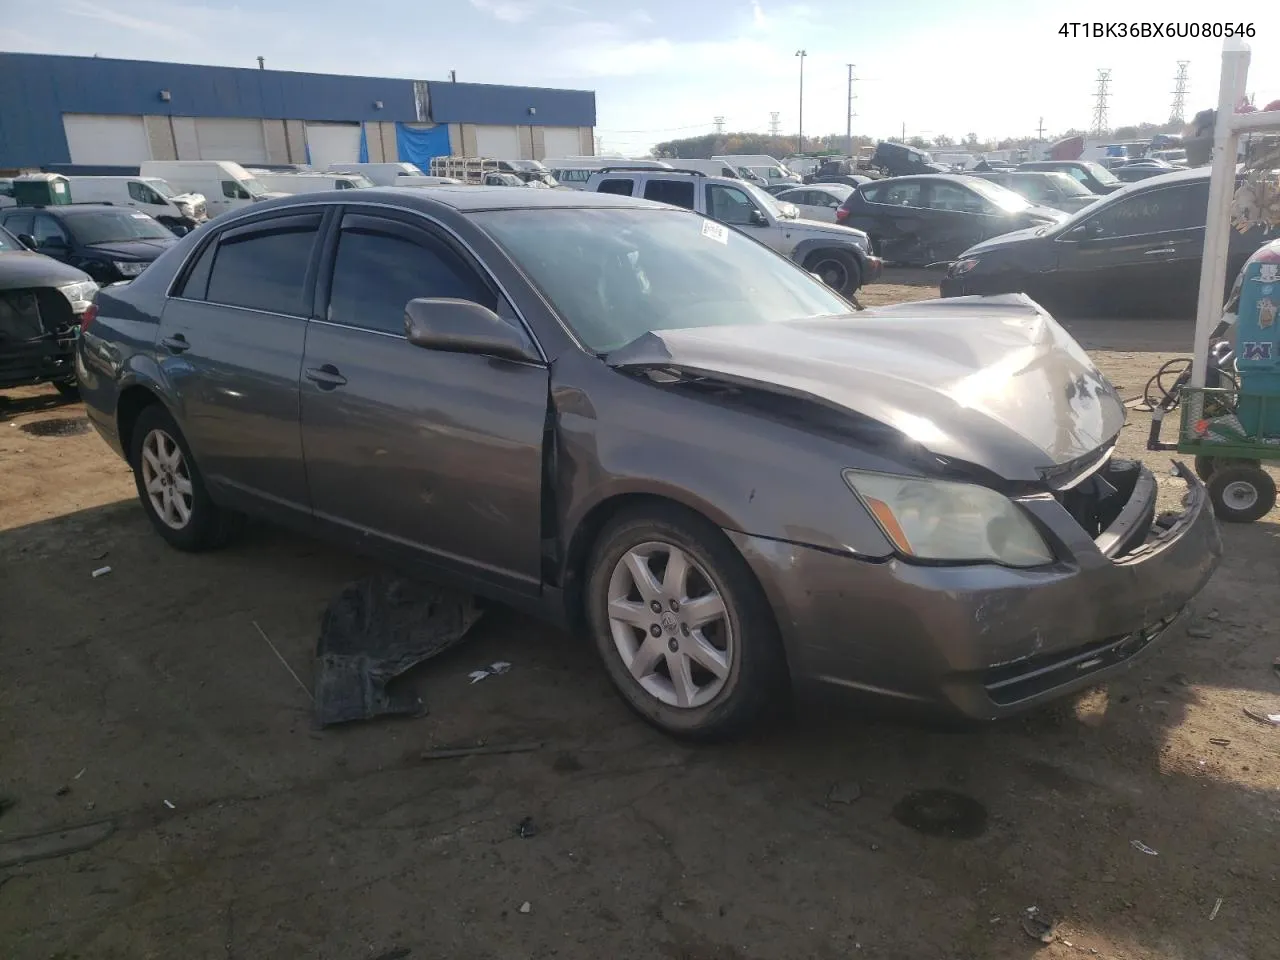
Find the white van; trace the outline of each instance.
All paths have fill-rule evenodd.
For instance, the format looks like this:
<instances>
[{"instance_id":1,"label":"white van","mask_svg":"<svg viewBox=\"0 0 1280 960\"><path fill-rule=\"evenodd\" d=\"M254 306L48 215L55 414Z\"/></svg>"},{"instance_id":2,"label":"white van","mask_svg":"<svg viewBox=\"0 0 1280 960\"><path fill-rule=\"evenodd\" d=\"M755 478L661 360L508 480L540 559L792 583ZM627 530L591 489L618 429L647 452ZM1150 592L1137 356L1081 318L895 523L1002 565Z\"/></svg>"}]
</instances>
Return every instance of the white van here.
<instances>
[{"instance_id":1,"label":"white van","mask_svg":"<svg viewBox=\"0 0 1280 960\"><path fill-rule=\"evenodd\" d=\"M323 191L373 187L374 183L361 173L282 172L248 168L248 172L268 190L291 194Z\"/></svg>"},{"instance_id":2,"label":"white van","mask_svg":"<svg viewBox=\"0 0 1280 960\"><path fill-rule=\"evenodd\" d=\"M140 163L141 177L163 179L176 190L201 194L205 197L208 214L211 218L223 213L246 206L251 203L277 198L287 194L269 191L239 164L233 161L164 161L151 160Z\"/></svg>"},{"instance_id":3,"label":"white van","mask_svg":"<svg viewBox=\"0 0 1280 960\"><path fill-rule=\"evenodd\" d=\"M430 177L422 172L416 165L406 162L342 162L329 164L326 173L346 173L361 174L373 184L379 186L424 186L437 183L443 178L437 177Z\"/></svg>"},{"instance_id":4,"label":"white van","mask_svg":"<svg viewBox=\"0 0 1280 960\"><path fill-rule=\"evenodd\" d=\"M171 230L185 233L207 219L206 198L198 193L176 193L165 180L153 177L111 176L70 176L69 183L72 199L75 203L94 202L108 203L115 206L129 206L146 213Z\"/></svg>"},{"instance_id":5,"label":"white van","mask_svg":"<svg viewBox=\"0 0 1280 960\"><path fill-rule=\"evenodd\" d=\"M700 172L708 176L722 176L737 179L743 179L737 167L727 164L723 160L707 159L682 159L668 158L663 161L670 169ZM623 161L613 166L631 166L631 161Z\"/></svg>"},{"instance_id":6,"label":"white van","mask_svg":"<svg viewBox=\"0 0 1280 960\"><path fill-rule=\"evenodd\" d=\"M596 157L569 157L543 159L543 163L560 186L581 190L585 188L592 173L609 166L630 166L639 168L672 169L667 162L647 159L631 159L619 157Z\"/></svg>"},{"instance_id":7,"label":"white van","mask_svg":"<svg viewBox=\"0 0 1280 960\"><path fill-rule=\"evenodd\" d=\"M724 155L711 158L729 165L738 171L739 178L750 180L763 187L779 185L789 182L801 183L801 178L791 170L783 166L781 162L768 155Z\"/></svg>"}]
</instances>

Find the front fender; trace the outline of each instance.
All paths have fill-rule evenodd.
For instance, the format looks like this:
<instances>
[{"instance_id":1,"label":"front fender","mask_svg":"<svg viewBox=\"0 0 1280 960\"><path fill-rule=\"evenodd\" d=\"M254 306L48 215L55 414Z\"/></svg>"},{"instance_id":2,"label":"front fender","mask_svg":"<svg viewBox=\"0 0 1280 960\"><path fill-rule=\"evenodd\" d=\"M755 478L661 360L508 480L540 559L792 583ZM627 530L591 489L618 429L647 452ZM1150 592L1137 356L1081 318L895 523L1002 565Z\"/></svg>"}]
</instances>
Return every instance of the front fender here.
<instances>
[{"instance_id":1,"label":"front fender","mask_svg":"<svg viewBox=\"0 0 1280 960\"><path fill-rule=\"evenodd\" d=\"M791 254L791 259L797 263L802 264L808 255L819 250L841 249L853 254L857 260L860 268L866 268L868 254L858 245L842 238L830 237L811 237L803 240L795 246Z\"/></svg>"}]
</instances>

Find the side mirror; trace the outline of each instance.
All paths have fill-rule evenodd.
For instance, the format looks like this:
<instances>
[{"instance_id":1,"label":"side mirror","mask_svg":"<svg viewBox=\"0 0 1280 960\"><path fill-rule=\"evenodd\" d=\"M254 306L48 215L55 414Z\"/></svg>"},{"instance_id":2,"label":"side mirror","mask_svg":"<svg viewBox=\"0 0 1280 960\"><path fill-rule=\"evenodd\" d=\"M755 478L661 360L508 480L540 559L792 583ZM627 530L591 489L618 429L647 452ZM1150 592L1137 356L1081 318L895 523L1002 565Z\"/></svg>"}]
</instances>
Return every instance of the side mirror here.
<instances>
[{"instance_id":1,"label":"side mirror","mask_svg":"<svg viewBox=\"0 0 1280 960\"><path fill-rule=\"evenodd\" d=\"M32 236L24 233L25 234L19 234L17 238L24 248L31 250L36 250L36 242Z\"/></svg>"},{"instance_id":2,"label":"side mirror","mask_svg":"<svg viewBox=\"0 0 1280 960\"><path fill-rule=\"evenodd\" d=\"M763 212L757 209L753 209L749 216L749 224L753 226L768 226L768 221Z\"/></svg>"},{"instance_id":3,"label":"side mirror","mask_svg":"<svg viewBox=\"0 0 1280 960\"><path fill-rule=\"evenodd\" d=\"M405 330L408 341L416 346L438 351L482 355L523 362L542 363L541 358L523 331L499 318L497 314L480 304L471 301L443 298L419 298L407 302L405 309Z\"/></svg>"}]
</instances>

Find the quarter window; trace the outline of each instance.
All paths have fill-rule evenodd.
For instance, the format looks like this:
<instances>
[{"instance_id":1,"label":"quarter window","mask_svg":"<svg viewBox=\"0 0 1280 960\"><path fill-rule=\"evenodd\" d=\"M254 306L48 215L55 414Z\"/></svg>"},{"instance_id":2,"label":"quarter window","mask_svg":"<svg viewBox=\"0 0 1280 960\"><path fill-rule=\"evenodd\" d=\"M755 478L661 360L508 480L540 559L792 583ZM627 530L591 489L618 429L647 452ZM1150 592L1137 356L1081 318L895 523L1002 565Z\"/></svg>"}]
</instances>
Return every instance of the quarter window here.
<instances>
[{"instance_id":1,"label":"quarter window","mask_svg":"<svg viewBox=\"0 0 1280 960\"><path fill-rule=\"evenodd\" d=\"M310 313L304 297L307 270L318 231L318 218L285 218L289 223L273 226L268 222L257 229L244 232L234 231L219 241L209 278L207 298L210 302L287 315L304 316Z\"/></svg>"},{"instance_id":2,"label":"quarter window","mask_svg":"<svg viewBox=\"0 0 1280 960\"><path fill-rule=\"evenodd\" d=\"M452 298L472 301L494 309L496 298L479 276L456 254L444 244L420 231L411 231L415 239L408 237L409 229L389 223L387 231L367 227L344 228L339 239L330 294L329 319L333 322L403 336L406 303L415 298Z\"/></svg>"}]
</instances>

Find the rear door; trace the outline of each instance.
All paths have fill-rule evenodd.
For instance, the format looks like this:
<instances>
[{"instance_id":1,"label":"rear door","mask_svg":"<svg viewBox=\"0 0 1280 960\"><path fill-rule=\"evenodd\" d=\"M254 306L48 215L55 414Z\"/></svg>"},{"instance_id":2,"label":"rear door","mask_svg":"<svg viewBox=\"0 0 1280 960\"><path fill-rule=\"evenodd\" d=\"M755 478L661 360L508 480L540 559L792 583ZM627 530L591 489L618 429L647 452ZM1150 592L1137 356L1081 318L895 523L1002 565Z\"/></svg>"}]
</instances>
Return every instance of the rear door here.
<instances>
[{"instance_id":1,"label":"rear door","mask_svg":"<svg viewBox=\"0 0 1280 960\"><path fill-rule=\"evenodd\" d=\"M669 204L689 210L695 210L695 190L692 178L674 179L649 178L643 184L643 198L654 201Z\"/></svg>"},{"instance_id":2,"label":"rear door","mask_svg":"<svg viewBox=\"0 0 1280 960\"><path fill-rule=\"evenodd\" d=\"M308 330L302 374L302 435L316 520L356 543L376 542L382 549L444 570L481 578L502 589L533 595L541 585L541 487L549 376L547 367L484 356L428 350L408 343L404 330L405 304L413 298L449 297L478 301L519 327L521 322L470 256L448 235L420 218L349 205L327 242L314 319Z\"/></svg>"},{"instance_id":3,"label":"rear door","mask_svg":"<svg viewBox=\"0 0 1280 960\"><path fill-rule=\"evenodd\" d=\"M289 214L284 212L219 232L206 242L178 279L164 310L156 344L157 357L177 403L175 413L204 476L243 509L280 513L281 509L301 519L310 513L299 425L299 376L314 279L321 213Z\"/></svg>"},{"instance_id":4,"label":"rear door","mask_svg":"<svg viewBox=\"0 0 1280 960\"><path fill-rule=\"evenodd\" d=\"M903 177L863 186L861 191L865 201L865 214L845 223L866 231L872 238L877 254L887 260L908 263L921 262L924 256L923 247L933 215L924 205L924 183L918 179Z\"/></svg>"},{"instance_id":5,"label":"rear door","mask_svg":"<svg viewBox=\"0 0 1280 960\"><path fill-rule=\"evenodd\" d=\"M1089 305L1109 314L1178 309L1195 300L1208 204L1208 180L1187 182L1144 190L1107 204L1059 239L1059 266L1056 279L1062 293L1090 301Z\"/></svg>"},{"instance_id":6,"label":"rear door","mask_svg":"<svg viewBox=\"0 0 1280 960\"><path fill-rule=\"evenodd\" d=\"M926 229L922 236L922 255L926 262L954 260L964 251L980 241L1009 231L1008 222L999 215L995 207L975 192L958 183L942 180L926 181L923 203L930 212L930 218L924 222Z\"/></svg>"}]
</instances>

